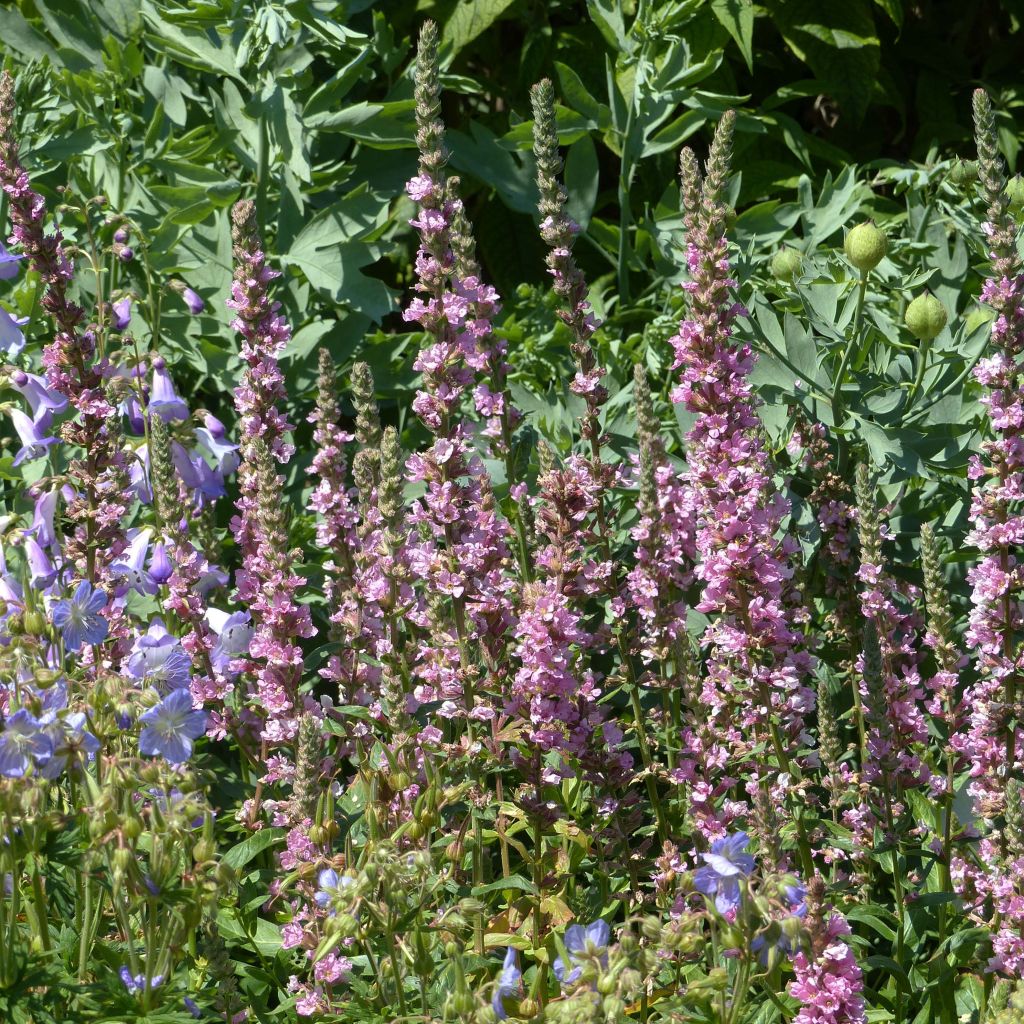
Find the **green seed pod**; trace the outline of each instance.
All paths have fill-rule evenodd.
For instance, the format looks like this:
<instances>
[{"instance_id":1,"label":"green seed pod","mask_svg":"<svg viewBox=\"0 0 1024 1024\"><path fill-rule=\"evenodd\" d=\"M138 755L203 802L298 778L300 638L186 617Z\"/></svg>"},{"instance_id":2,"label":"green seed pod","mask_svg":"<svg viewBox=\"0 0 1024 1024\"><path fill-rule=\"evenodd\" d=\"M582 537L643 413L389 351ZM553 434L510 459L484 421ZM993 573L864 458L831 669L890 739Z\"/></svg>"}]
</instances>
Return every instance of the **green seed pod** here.
<instances>
[{"instance_id":1,"label":"green seed pod","mask_svg":"<svg viewBox=\"0 0 1024 1024\"><path fill-rule=\"evenodd\" d=\"M1007 182L1004 191L1007 197L1009 209L1010 213L1015 216L1019 215L1024 209L1024 179L1021 174L1017 174Z\"/></svg>"},{"instance_id":2,"label":"green seed pod","mask_svg":"<svg viewBox=\"0 0 1024 1024\"><path fill-rule=\"evenodd\" d=\"M870 220L851 229L846 236L844 247L847 257L856 269L866 273L875 268L887 254L887 236Z\"/></svg>"},{"instance_id":3,"label":"green seed pod","mask_svg":"<svg viewBox=\"0 0 1024 1024\"><path fill-rule=\"evenodd\" d=\"M780 281L790 282L800 275L802 267L802 258L800 253L795 249L785 246L776 252L771 262L771 274Z\"/></svg>"},{"instance_id":4,"label":"green seed pod","mask_svg":"<svg viewBox=\"0 0 1024 1024\"><path fill-rule=\"evenodd\" d=\"M947 323L947 314L943 306L936 298L926 291L913 300L907 307L905 315L905 324L914 336L922 341L931 341L940 333Z\"/></svg>"},{"instance_id":5,"label":"green seed pod","mask_svg":"<svg viewBox=\"0 0 1024 1024\"><path fill-rule=\"evenodd\" d=\"M962 160L958 157L953 163L949 171L948 180L954 187L963 188L978 179L978 162L971 160Z\"/></svg>"}]
</instances>

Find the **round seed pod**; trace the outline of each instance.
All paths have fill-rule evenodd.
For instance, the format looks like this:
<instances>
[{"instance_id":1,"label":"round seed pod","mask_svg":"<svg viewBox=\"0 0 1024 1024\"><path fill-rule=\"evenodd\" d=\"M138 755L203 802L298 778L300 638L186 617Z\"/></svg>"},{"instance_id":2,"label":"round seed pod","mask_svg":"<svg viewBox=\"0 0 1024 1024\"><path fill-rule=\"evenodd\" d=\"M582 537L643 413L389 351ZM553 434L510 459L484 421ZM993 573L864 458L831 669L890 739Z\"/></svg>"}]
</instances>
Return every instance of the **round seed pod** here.
<instances>
[{"instance_id":1,"label":"round seed pod","mask_svg":"<svg viewBox=\"0 0 1024 1024\"><path fill-rule=\"evenodd\" d=\"M802 256L796 249L784 246L776 252L771 261L771 274L780 281L791 282L800 274L802 267Z\"/></svg>"},{"instance_id":2,"label":"round seed pod","mask_svg":"<svg viewBox=\"0 0 1024 1024\"><path fill-rule=\"evenodd\" d=\"M928 292L924 292L913 300L908 306L905 315L905 323L907 327L915 337L922 341L931 341L941 332L947 322L947 313L940 301Z\"/></svg>"},{"instance_id":3,"label":"round seed pod","mask_svg":"<svg viewBox=\"0 0 1024 1024\"><path fill-rule=\"evenodd\" d=\"M852 228L846 236L844 247L847 257L856 269L866 272L875 268L885 256L887 249L887 237L873 222L869 221Z\"/></svg>"}]
</instances>

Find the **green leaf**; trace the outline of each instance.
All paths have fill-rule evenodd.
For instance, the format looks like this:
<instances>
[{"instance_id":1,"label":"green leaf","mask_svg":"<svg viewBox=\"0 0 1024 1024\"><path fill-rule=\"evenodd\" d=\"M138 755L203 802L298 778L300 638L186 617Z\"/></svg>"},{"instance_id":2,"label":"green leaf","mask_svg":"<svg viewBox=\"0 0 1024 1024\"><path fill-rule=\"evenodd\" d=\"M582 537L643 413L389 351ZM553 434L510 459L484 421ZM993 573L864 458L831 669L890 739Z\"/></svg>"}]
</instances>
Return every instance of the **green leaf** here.
<instances>
[{"instance_id":1,"label":"green leaf","mask_svg":"<svg viewBox=\"0 0 1024 1024\"><path fill-rule=\"evenodd\" d=\"M610 108L593 97L577 73L566 64L556 61L555 66L558 75L561 94L567 105L603 128L609 126L611 114Z\"/></svg>"},{"instance_id":2,"label":"green leaf","mask_svg":"<svg viewBox=\"0 0 1024 1024\"><path fill-rule=\"evenodd\" d=\"M282 828L266 828L248 837L225 853L221 859L222 863L236 870L241 869L260 853L269 848L277 842L283 840L286 834L286 830Z\"/></svg>"},{"instance_id":3,"label":"green leaf","mask_svg":"<svg viewBox=\"0 0 1024 1024\"><path fill-rule=\"evenodd\" d=\"M501 878L489 883L473 887L470 895L477 896L495 891L516 890L536 894L537 890L533 882L521 875L512 875L506 878Z\"/></svg>"},{"instance_id":4,"label":"green leaf","mask_svg":"<svg viewBox=\"0 0 1024 1024\"><path fill-rule=\"evenodd\" d=\"M382 103L361 102L337 111L329 110L306 119L306 126L324 131L337 131L377 149L415 148L414 100L402 100Z\"/></svg>"},{"instance_id":5,"label":"green leaf","mask_svg":"<svg viewBox=\"0 0 1024 1024\"><path fill-rule=\"evenodd\" d=\"M567 213L585 230L591 219L599 188L599 166L596 148L590 136L586 134L570 147L565 162L564 179L569 198L567 204Z\"/></svg>"},{"instance_id":6,"label":"green leaf","mask_svg":"<svg viewBox=\"0 0 1024 1024\"><path fill-rule=\"evenodd\" d=\"M711 0L711 10L717 19L735 41L749 70L753 73L753 41L754 9L752 0Z\"/></svg>"},{"instance_id":7,"label":"green leaf","mask_svg":"<svg viewBox=\"0 0 1024 1024\"><path fill-rule=\"evenodd\" d=\"M786 43L798 58L810 67L827 92L837 100L844 115L855 125L860 125L867 110L880 67L880 46L869 0L845 0L841 3L822 3L818 0L766 0L765 7Z\"/></svg>"},{"instance_id":8,"label":"green leaf","mask_svg":"<svg viewBox=\"0 0 1024 1024\"><path fill-rule=\"evenodd\" d=\"M275 956L282 946L281 930L271 922L261 918L256 918L250 932L240 920L237 908L222 909L217 919L218 926L226 939L244 945L251 944L263 957Z\"/></svg>"},{"instance_id":9,"label":"green leaf","mask_svg":"<svg viewBox=\"0 0 1024 1024\"><path fill-rule=\"evenodd\" d=\"M445 23L440 42L453 56L485 31L513 4L516 0L460 0Z\"/></svg>"}]
</instances>

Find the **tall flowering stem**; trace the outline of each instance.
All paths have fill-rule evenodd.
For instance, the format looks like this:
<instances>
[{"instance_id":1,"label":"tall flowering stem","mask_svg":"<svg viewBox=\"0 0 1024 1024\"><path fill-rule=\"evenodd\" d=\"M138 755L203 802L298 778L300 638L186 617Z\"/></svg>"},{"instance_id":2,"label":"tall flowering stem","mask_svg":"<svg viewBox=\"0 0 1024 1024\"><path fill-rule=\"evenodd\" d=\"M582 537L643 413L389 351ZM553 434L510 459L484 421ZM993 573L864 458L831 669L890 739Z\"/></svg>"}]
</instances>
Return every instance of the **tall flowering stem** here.
<instances>
[{"instance_id":1,"label":"tall flowering stem","mask_svg":"<svg viewBox=\"0 0 1024 1024\"><path fill-rule=\"evenodd\" d=\"M747 311L731 300L723 191L727 177L734 115L729 111L718 124L703 180L694 153L686 149L680 159L687 249L689 315L672 341L682 381L671 396L698 417L688 436L688 481L696 496L696 576L704 589L697 609L713 617L702 638L708 651L703 700L723 742L734 742L734 755L749 752L760 742L773 747L782 771L797 770L797 751L807 740L808 716L814 711L815 693L807 683L815 663L798 628L808 617L793 581L798 546L790 536L780 538L781 524L790 506L773 484L772 467L763 439L749 376L755 358L749 346L732 340L733 322ZM714 832L722 826L710 801L722 790L711 751L693 752L694 763L704 763L709 773L700 789L704 799L696 812Z\"/></svg>"},{"instance_id":2,"label":"tall flowering stem","mask_svg":"<svg viewBox=\"0 0 1024 1024\"><path fill-rule=\"evenodd\" d=\"M970 791L978 816L997 826L979 843L978 862L958 860L953 866L954 882L983 920L990 901L996 916L990 969L1024 978L1024 894L1021 887L1020 850L1012 850L997 822L1015 810L1007 798L1007 781L1019 777L1024 746L1020 712L1020 605L1024 592L1024 567L1015 551L1024 536L1024 520L1020 496L1024 491L1024 391L1019 357L1024 348L1024 270L1016 246L1017 226L1010 213L991 100L981 89L973 94L979 181L987 209L986 233L991 271L980 296L994 313L991 331L993 354L979 361L974 376L985 387L984 402L993 436L969 463L968 476L975 482L970 514L973 527L966 541L980 550L980 561L967 573L973 596L965 640L977 655L978 678L965 697L970 716L958 747L970 763Z\"/></svg>"},{"instance_id":3,"label":"tall flowering stem","mask_svg":"<svg viewBox=\"0 0 1024 1024\"><path fill-rule=\"evenodd\" d=\"M407 464L410 478L427 486L412 516L421 538L410 546L410 566L435 599L450 598L452 615L432 615L429 625L436 638L433 649L423 648L415 672L420 681L416 694L421 701L442 700L447 717L492 718L493 708L486 699L478 700L478 672L470 648L477 643L489 676L498 677L503 639L513 621L512 582L506 575L508 524L496 513L490 480L479 457L473 451L467 426L457 418L463 396L472 386L475 374L486 372L491 364L491 318L498 312L497 294L473 275L459 277L460 270L476 269L467 239L460 234L458 258L453 247L453 224L461 209L453 180L445 176L444 127L439 117L438 27L427 21L420 35L415 88L419 172L407 185L408 194L419 206L419 216L412 221L421 238L416 263L418 293L403 313L406 320L419 323L429 338L414 365L423 375L424 389L418 392L412 406L436 440L426 452L412 457ZM487 410L500 419L504 405L499 394L486 400Z\"/></svg>"},{"instance_id":4,"label":"tall flowering stem","mask_svg":"<svg viewBox=\"0 0 1024 1024\"><path fill-rule=\"evenodd\" d=\"M46 206L43 197L32 189L28 173L20 164L14 129L14 81L6 71L0 75L0 186L7 198L13 229L11 242L22 247L44 290L41 304L53 321L55 333L42 354L49 386L67 398L76 415L60 427L61 439L80 450L80 455L69 462L68 473L74 484L74 493L68 500L63 514L75 525L73 535L65 539L64 556L81 576L98 585L110 584L107 569L128 545L122 525L131 501L127 492L128 478L115 403L108 399L105 385L111 369L105 359L96 359L96 336L93 327L82 328L86 312L68 296L75 269L64 247L60 229L45 233ZM111 604L104 612L112 621L112 635L124 637L120 614Z\"/></svg>"},{"instance_id":5,"label":"tall flowering stem","mask_svg":"<svg viewBox=\"0 0 1024 1024\"><path fill-rule=\"evenodd\" d=\"M315 634L308 606L297 603L297 594L306 581L293 570L298 558L289 550L287 524L280 500L285 485L274 466L288 462L294 450L285 435L291 428L277 405L285 396L283 375L276 359L290 337L290 328L279 312L279 303L270 300L267 285L280 274L269 267L259 239L253 202L241 200L232 211L235 270L229 307L237 312L233 325L242 337L241 353L246 366L242 382L235 392L235 405L241 419L242 460L238 473L241 493L231 527L243 561L236 578L239 601L248 607L255 625L247 668L254 685L249 694L251 710L258 718L263 751L295 739L300 709L298 692L303 662L298 640Z\"/></svg>"}]
</instances>

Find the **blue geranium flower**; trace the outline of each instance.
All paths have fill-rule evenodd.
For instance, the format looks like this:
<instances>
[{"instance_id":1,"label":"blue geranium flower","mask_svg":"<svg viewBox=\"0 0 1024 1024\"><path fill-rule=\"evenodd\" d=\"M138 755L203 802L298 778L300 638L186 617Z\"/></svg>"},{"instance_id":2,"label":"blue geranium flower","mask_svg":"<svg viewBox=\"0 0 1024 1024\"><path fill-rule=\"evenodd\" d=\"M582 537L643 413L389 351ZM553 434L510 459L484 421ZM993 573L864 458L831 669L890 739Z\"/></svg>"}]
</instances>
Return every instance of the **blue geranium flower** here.
<instances>
[{"instance_id":1,"label":"blue geranium flower","mask_svg":"<svg viewBox=\"0 0 1024 1024\"><path fill-rule=\"evenodd\" d=\"M83 644L99 644L108 636L109 625L106 620L99 614L107 602L107 595L101 590L95 590L87 580L79 583L72 598L59 601L53 607L52 619L54 624L60 631L67 649L76 652L80 650Z\"/></svg>"},{"instance_id":2,"label":"blue geranium flower","mask_svg":"<svg viewBox=\"0 0 1024 1024\"><path fill-rule=\"evenodd\" d=\"M132 976L128 967L121 967L119 974L120 978L130 994L134 995L143 992L146 987L146 978L144 974L140 974ZM155 975L150 980L149 987L150 991L160 986L164 980L163 975Z\"/></svg>"},{"instance_id":3,"label":"blue geranium flower","mask_svg":"<svg viewBox=\"0 0 1024 1024\"><path fill-rule=\"evenodd\" d=\"M35 760L36 764L45 764L53 754L53 741L45 730L45 725L24 709L19 709L8 718L0 735L0 774L9 777L23 777Z\"/></svg>"},{"instance_id":4,"label":"blue geranium flower","mask_svg":"<svg viewBox=\"0 0 1024 1024\"><path fill-rule=\"evenodd\" d=\"M721 914L737 908L740 900L739 880L752 872L755 863L753 856L745 852L749 843L749 836L741 831L717 840L712 845L711 852L702 854L705 865L695 872L694 883L698 891L715 898L716 907Z\"/></svg>"},{"instance_id":5,"label":"blue geranium flower","mask_svg":"<svg viewBox=\"0 0 1024 1024\"><path fill-rule=\"evenodd\" d=\"M561 985L571 985L580 978L583 967L583 960L598 956L602 965L607 966L607 949L610 939L610 928L602 918L587 926L573 925L566 930L564 944L570 960L568 967L559 956L554 962L552 968Z\"/></svg>"},{"instance_id":6,"label":"blue geranium flower","mask_svg":"<svg viewBox=\"0 0 1024 1024\"><path fill-rule=\"evenodd\" d=\"M139 739L139 749L142 754L152 756L161 756L174 765L188 760L193 751L193 741L204 734L206 727L206 712L194 709L190 691L186 689L175 689L157 705L142 715L140 719L144 726Z\"/></svg>"},{"instance_id":7,"label":"blue geranium flower","mask_svg":"<svg viewBox=\"0 0 1024 1024\"><path fill-rule=\"evenodd\" d=\"M522 974L518 964L518 953L514 947L508 947L505 956L501 973L492 998L492 1009L499 1020L506 1020L508 1015L504 1005L504 1000L511 997L515 997L520 994L522 985Z\"/></svg>"}]
</instances>

